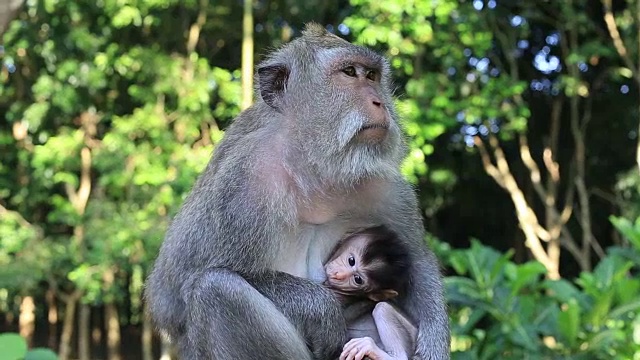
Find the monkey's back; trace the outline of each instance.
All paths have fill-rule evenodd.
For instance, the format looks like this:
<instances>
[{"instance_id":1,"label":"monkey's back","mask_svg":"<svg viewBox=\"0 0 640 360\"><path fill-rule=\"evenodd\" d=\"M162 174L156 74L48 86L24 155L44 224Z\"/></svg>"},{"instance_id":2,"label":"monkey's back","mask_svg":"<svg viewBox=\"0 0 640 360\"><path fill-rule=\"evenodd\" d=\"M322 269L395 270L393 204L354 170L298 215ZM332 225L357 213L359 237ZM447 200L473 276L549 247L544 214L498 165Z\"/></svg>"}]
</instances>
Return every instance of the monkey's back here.
<instances>
[{"instance_id":1,"label":"monkey's back","mask_svg":"<svg viewBox=\"0 0 640 360\"><path fill-rule=\"evenodd\" d=\"M145 289L145 297L148 302L151 316L159 327L165 329L184 325L185 295L195 282L209 268L222 267L237 271L248 271L265 268L275 259L277 246L263 242L270 242L263 232L254 230L272 226L278 220L261 218L255 214L269 213L269 203L256 201L255 189L249 186L255 176L251 170L257 167L256 155L264 138L268 121L273 115L269 109L257 104L240 114L228 128L223 138L216 148L208 164L170 224ZM239 215L237 209L252 209ZM253 245L261 242L263 246L257 247Z\"/></svg>"}]
</instances>

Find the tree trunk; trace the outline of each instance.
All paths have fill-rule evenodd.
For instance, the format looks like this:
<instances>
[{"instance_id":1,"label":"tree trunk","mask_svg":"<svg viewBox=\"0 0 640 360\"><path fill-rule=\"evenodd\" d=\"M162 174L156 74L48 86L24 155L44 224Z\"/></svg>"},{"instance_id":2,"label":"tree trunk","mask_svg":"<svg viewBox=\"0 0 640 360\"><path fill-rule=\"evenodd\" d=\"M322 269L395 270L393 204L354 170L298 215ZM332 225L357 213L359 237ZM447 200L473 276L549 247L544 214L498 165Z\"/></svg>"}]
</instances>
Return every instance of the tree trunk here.
<instances>
[{"instance_id":1,"label":"tree trunk","mask_svg":"<svg viewBox=\"0 0 640 360\"><path fill-rule=\"evenodd\" d=\"M79 360L90 360L90 321L91 309L88 304L81 304L79 308L78 335L78 356Z\"/></svg>"},{"instance_id":2,"label":"tree trunk","mask_svg":"<svg viewBox=\"0 0 640 360\"><path fill-rule=\"evenodd\" d=\"M51 349L55 349L57 345L57 335L58 313L55 292L51 287L47 291L45 296L47 305L48 312L47 316L48 322L48 337L47 346Z\"/></svg>"},{"instance_id":3,"label":"tree trunk","mask_svg":"<svg viewBox=\"0 0 640 360\"><path fill-rule=\"evenodd\" d=\"M103 329L107 325L103 322L105 318L103 308L91 307L91 315L90 319L91 327L91 343L90 348L98 348L102 347Z\"/></svg>"},{"instance_id":4,"label":"tree trunk","mask_svg":"<svg viewBox=\"0 0 640 360\"><path fill-rule=\"evenodd\" d=\"M80 182L77 189L70 183L65 183L65 189L69 200L78 215L82 218L85 213L92 187L91 180L91 167L92 161L90 148L86 146L80 150L81 170L79 178ZM90 360L90 320L91 310L88 304L80 304L78 327L78 356L80 360ZM84 226L82 223L74 227L73 232L74 232L73 241L78 250L80 259L84 260L86 251ZM88 112L83 112L80 117L82 124L86 142L89 137L85 129L95 122L95 116ZM76 290L77 298L75 301L79 300L82 294L79 290Z\"/></svg>"},{"instance_id":5,"label":"tree trunk","mask_svg":"<svg viewBox=\"0 0 640 360\"><path fill-rule=\"evenodd\" d=\"M105 323L107 330L107 360L121 360L120 347L121 339L119 319L118 312L116 305L112 302L105 305Z\"/></svg>"},{"instance_id":6,"label":"tree trunk","mask_svg":"<svg viewBox=\"0 0 640 360\"><path fill-rule=\"evenodd\" d=\"M175 358L173 355L173 349L171 344L166 337L162 336L161 339L161 355L160 360L171 360Z\"/></svg>"},{"instance_id":7,"label":"tree trunk","mask_svg":"<svg viewBox=\"0 0 640 360\"><path fill-rule=\"evenodd\" d=\"M65 300L65 306L63 324L62 332L60 341L59 352L59 360L67 360L70 358L71 348L71 340L73 333L75 314L77 303L81 296L81 292L77 291L74 293Z\"/></svg>"},{"instance_id":8,"label":"tree trunk","mask_svg":"<svg viewBox=\"0 0 640 360\"><path fill-rule=\"evenodd\" d=\"M637 46L637 67L635 79L636 81L636 85L640 90L640 2L636 2L636 17L635 21L636 29ZM639 171L640 171L640 120L638 126L636 130L636 164ZM638 110L640 114L640 102L638 104ZM638 99L640 100L640 95Z\"/></svg>"},{"instance_id":9,"label":"tree trunk","mask_svg":"<svg viewBox=\"0 0 640 360\"><path fill-rule=\"evenodd\" d=\"M35 328L35 305L34 300L32 296L23 296L20 307L19 324L19 332L22 337L26 340L29 347L31 347Z\"/></svg>"},{"instance_id":10,"label":"tree trunk","mask_svg":"<svg viewBox=\"0 0 640 360\"><path fill-rule=\"evenodd\" d=\"M142 351L142 360L153 360L153 349L152 345L153 335L153 327L151 322L149 318L146 314L147 314L146 309L146 302L144 308L142 319L142 335L141 339Z\"/></svg>"},{"instance_id":11,"label":"tree trunk","mask_svg":"<svg viewBox=\"0 0 640 360\"><path fill-rule=\"evenodd\" d=\"M110 267L103 273L103 286L105 293L109 294L105 297L104 320L106 330L107 346L107 359L112 360L121 360L120 348L121 338L118 310L114 298L110 295L111 290L114 286L115 278L115 272L114 267Z\"/></svg>"},{"instance_id":12,"label":"tree trunk","mask_svg":"<svg viewBox=\"0 0 640 360\"><path fill-rule=\"evenodd\" d=\"M638 51L637 59L632 58L623 39L620 34L613 11L612 0L601 0L603 7L603 18L607 26L608 31L614 46L626 67L631 70L636 86L640 86L640 51ZM636 38L638 49L640 49L640 3L636 3L635 23L636 29ZM640 171L640 123L638 121L636 145L636 164L639 171ZM629 10L633 10L631 6L629 6ZM640 111L640 104L638 107L638 111ZM631 5L631 0L627 3Z\"/></svg>"},{"instance_id":13,"label":"tree trunk","mask_svg":"<svg viewBox=\"0 0 640 360\"><path fill-rule=\"evenodd\" d=\"M0 37L8 27L8 23L15 17L18 11L23 5L23 0L0 0Z\"/></svg>"},{"instance_id":14,"label":"tree trunk","mask_svg":"<svg viewBox=\"0 0 640 360\"><path fill-rule=\"evenodd\" d=\"M636 153L636 161L639 172L640 170L640 120L638 123L637 134ZM639 101L638 111L640 114L640 103ZM637 85L640 89L640 81L638 81ZM639 19L639 23L640 25L640 21Z\"/></svg>"},{"instance_id":15,"label":"tree trunk","mask_svg":"<svg viewBox=\"0 0 640 360\"><path fill-rule=\"evenodd\" d=\"M253 0L244 0L243 29L242 56L242 96L241 109L243 110L251 106L253 99L253 53L254 49L253 34L253 29L254 25L252 12L253 6Z\"/></svg>"}]
</instances>

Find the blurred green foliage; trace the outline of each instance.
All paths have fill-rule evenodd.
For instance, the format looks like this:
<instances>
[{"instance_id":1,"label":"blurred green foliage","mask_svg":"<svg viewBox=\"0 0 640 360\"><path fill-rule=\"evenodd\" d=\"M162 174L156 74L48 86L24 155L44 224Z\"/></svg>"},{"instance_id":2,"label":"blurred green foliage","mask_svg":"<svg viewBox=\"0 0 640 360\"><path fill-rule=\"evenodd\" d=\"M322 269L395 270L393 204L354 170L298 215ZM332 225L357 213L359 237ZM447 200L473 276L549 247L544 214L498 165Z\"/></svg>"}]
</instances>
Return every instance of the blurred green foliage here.
<instances>
[{"instance_id":1,"label":"blurred green foliage","mask_svg":"<svg viewBox=\"0 0 640 360\"><path fill-rule=\"evenodd\" d=\"M44 348L36 348L28 350L26 341L18 334L10 333L0 334L0 347L2 350L2 359L11 360L57 360L58 358L56 354L52 350Z\"/></svg>"},{"instance_id":2,"label":"blurred green foliage","mask_svg":"<svg viewBox=\"0 0 640 360\"><path fill-rule=\"evenodd\" d=\"M640 353L640 279L637 275L640 271L640 217L634 224L623 218L611 218L614 224L630 243L631 247L612 247L592 272L584 272L574 280L548 280L544 279L545 269L539 262L514 263L510 259L511 253L502 254L476 241L467 249L453 249L443 245L440 249L442 257L454 270L456 275L445 278L452 322L452 346L454 359L636 359Z\"/></svg>"},{"instance_id":3,"label":"blurred green foliage","mask_svg":"<svg viewBox=\"0 0 640 360\"><path fill-rule=\"evenodd\" d=\"M60 289L81 288L86 302L99 303L106 294L102 286L105 269L113 267L124 274L131 273L134 266L148 267L156 254L168 220L207 161L215 143L223 136L215 121L229 121L238 111L240 85L234 71L213 66L196 52L174 51L171 46L182 36L166 36L175 20L167 13L180 2L166 1L144 1L135 6L117 1L91 2L30 2L21 16L4 35L5 63L10 62L19 70L14 73L4 71L4 84L0 90L7 126L3 126L3 166L0 170L3 196L8 208L17 209L1 218L2 243L1 262L7 270L0 273L0 287L15 288L16 283L27 292L43 279L54 280ZM90 200L79 209L73 202L81 195L82 149L89 151L87 170L90 174ZM187 2L179 6L185 13L198 11L198 3ZM119 282L109 292L126 292L125 283Z\"/></svg>"}]
</instances>

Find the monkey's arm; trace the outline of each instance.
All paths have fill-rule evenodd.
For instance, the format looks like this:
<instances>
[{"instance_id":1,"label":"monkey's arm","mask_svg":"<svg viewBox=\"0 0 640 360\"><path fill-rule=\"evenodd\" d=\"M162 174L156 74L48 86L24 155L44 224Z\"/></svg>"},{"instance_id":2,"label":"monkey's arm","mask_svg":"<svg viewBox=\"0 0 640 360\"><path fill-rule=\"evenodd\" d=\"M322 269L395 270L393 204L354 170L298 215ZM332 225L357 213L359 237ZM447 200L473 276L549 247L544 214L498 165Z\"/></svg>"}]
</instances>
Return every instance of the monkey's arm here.
<instances>
[{"instance_id":1,"label":"monkey's arm","mask_svg":"<svg viewBox=\"0 0 640 360\"><path fill-rule=\"evenodd\" d=\"M343 315L347 323L350 323L360 318L364 315L372 312L375 305L373 301L366 299L361 300L357 300L343 305Z\"/></svg>"},{"instance_id":2,"label":"monkey's arm","mask_svg":"<svg viewBox=\"0 0 640 360\"><path fill-rule=\"evenodd\" d=\"M273 303L296 327L314 355L314 359L325 359L334 358L340 353L342 346L346 341L346 324L342 315L340 304L330 289L306 279L297 277L280 271L269 270L255 274L248 274L244 276L250 284Z\"/></svg>"},{"instance_id":3,"label":"monkey's arm","mask_svg":"<svg viewBox=\"0 0 640 360\"><path fill-rule=\"evenodd\" d=\"M444 296L444 292L440 267L435 255L427 248L424 242L424 228L418 207L416 195L409 184L399 179L387 193L386 202L387 206L384 211L383 218L388 224L407 244L411 248L412 264L409 274L408 285L406 293L399 301L400 306L418 327L415 358L425 360L438 360L450 358L450 342L449 325Z\"/></svg>"}]
</instances>

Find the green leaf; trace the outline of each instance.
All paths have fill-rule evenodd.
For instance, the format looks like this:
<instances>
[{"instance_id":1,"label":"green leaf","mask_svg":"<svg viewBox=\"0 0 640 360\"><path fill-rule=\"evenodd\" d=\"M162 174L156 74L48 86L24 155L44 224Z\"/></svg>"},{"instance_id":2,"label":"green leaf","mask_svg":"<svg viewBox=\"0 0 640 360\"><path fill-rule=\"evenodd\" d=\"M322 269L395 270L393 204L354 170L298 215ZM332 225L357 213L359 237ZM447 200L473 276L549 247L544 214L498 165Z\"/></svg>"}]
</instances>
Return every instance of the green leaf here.
<instances>
[{"instance_id":1,"label":"green leaf","mask_svg":"<svg viewBox=\"0 0 640 360\"><path fill-rule=\"evenodd\" d=\"M512 274L511 295L514 296L525 286L530 285L535 283L539 280L540 276L546 273L546 268L540 263L536 261L532 261L527 263L517 266L515 273Z\"/></svg>"},{"instance_id":2,"label":"green leaf","mask_svg":"<svg viewBox=\"0 0 640 360\"><path fill-rule=\"evenodd\" d=\"M637 250L640 250L640 217L636 219L635 224L625 218L621 217L610 216L609 219L616 228L626 239L630 241Z\"/></svg>"},{"instance_id":3,"label":"green leaf","mask_svg":"<svg viewBox=\"0 0 640 360\"><path fill-rule=\"evenodd\" d=\"M625 259L617 256L608 256L598 263L593 272L595 279L600 287L607 290L613 286L615 282L625 276L633 264Z\"/></svg>"},{"instance_id":4,"label":"green leaf","mask_svg":"<svg viewBox=\"0 0 640 360\"><path fill-rule=\"evenodd\" d=\"M58 358L56 354L56 353L49 349L43 348L36 348L27 352L26 356L25 356L24 360L57 360Z\"/></svg>"},{"instance_id":5,"label":"green leaf","mask_svg":"<svg viewBox=\"0 0 640 360\"><path fill-rule=\"evenodd\" d=\"M635 298L637 299L634 300L629 302L612 309L608 316L611 318L619 318L626 314L630 312L637 311L640 309L640 299Z\"/></svg>"},{"instance_id":6,"label":"green leaf","mask_svg":"<svg viewBox=\"0 0 640 360\"><path fill-rule=\"evenodd\" d=\"M581 310L578 302L574 299L570 299L568 302L562 305L561 311L558 317L558 328L563 337L571 347L575 346L580 328L580 316Z\"/></svg>"},{"instance_id":7,"label":"green leaf","mask_svg":"<svg viewBox=\"0 0 640 360\"><path fill-rule=\"evenodd\" d=\"M25 340L20 335L13 333L5 333L0 335L0 348L2 359L11 360L16 360L23 359L27 351L27 344Z\"/></svg>"},{"instance_id":8,"label":"green leaf","mask_svg":"<svg viewBox=\"0 0 640 360\"><path fill-rule=\"evenodd\" d=\"M546 280L544 283L544 287L550 291L550 295L557 299L561 302L566 303L573 299L577 299L584 308L585 305L584 294L572 283L564 279L557 280Z\"/></svg>"},{"instance_id":9,"label":"green leaf","mask_svg":"<svg viewBox=\"0 0 640 360\"><path fill-rule=\"evenodd\" d=\"M122 7L117 14L113 17L112 21L112 25L117 28L125 27L133 23L136 26L140 26L142 23L142 19L141 15L140 10L132 6L127 6Z\"/></svg>"},{"instance_id":10,"label":"green leaf","mask_svg":"<svg viewBox=\"0 0 640 360\"><path fill-rule=\"evenodd\" d=\"M470 279L463 277L446 277L445 280L445 284L448 290L447 293L450 300L464 302L477 300L482 301L484 300L484 296L482 296L480 292L476 283ZM458 297L455 295L461 295Z\"/></svg>"},{"instance_id":11,"label":"green leaf","mask_svg":"<svg viewBox=\"0 0 640 360\"><path fill-rule=\"evenodd\" d=\"M640 279L634 278L624 278L616 282L615 286L616 290L616 294L618 295L620 302L624 303L628 303L640 297Z\"/></svg>"},{"instance_id":12,"label":"green leaf","mask_svg":"<svg viewBox=\"0 0 640 360\"><path fill-rule=\"evenodd\" d=\"M528 324L522 324L518 322L513 326L508 331L507 335L513 342L534 353L538 351L539 344L534 327Z\"/></svg>"}]
</instances>

